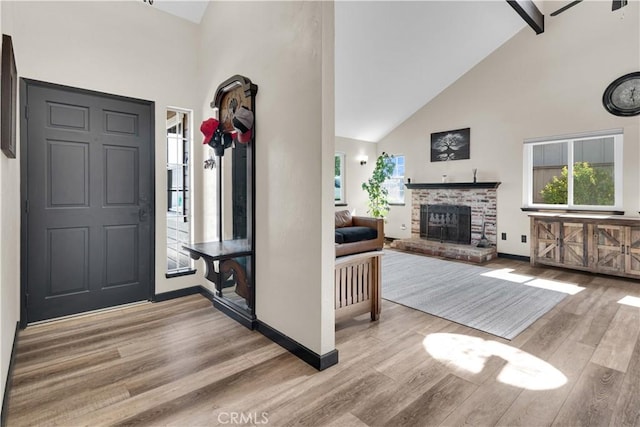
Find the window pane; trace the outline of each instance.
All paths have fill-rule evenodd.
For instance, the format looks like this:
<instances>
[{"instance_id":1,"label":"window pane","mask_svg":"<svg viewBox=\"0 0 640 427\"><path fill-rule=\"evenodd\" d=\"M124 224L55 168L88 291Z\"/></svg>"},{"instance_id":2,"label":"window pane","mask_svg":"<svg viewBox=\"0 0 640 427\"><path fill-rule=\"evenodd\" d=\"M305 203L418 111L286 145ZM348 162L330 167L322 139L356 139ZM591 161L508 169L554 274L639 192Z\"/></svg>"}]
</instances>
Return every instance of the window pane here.
<instances>
[{"instance_id":1,"label":"window pane","mask_svg":"<svg viewBox=\"0 0 640 427\"><path fill-rule=\"evenodd\" d=\"M188 222L185 222L182 217L174 214L168 214L167 219L167 267L168 271L190 267L190 259L188 254L182 248L182 246L189 243L189 229Z\"/></svg>"},{"instance_id":2,"label":"window pane","mask_svg":"<svg viewBox=\"0 0 640 427\"><path fill-rule=\"evenodd\" d=\"M180 158L179 139L176 134L167 134L167 163L172 164L176 164L181 163Z\"/></svg>"},{"instance_id":3,"label":"window pane","mask_svg":"<svg viewBox=\"0 0 640 427\"><path fill-rule=\"evenodd\" d=\"M335 153L335 163L334 186L334 199L336 203L343 203L345 199L344 194L344 187L345 183L344 178L345 157L343 153Z\"/></svg>"},{"instance_id":4,"label":"window pane","mask_svg":"<svg viewBox=\"0 0 640 427\"><path fill-rule=\"evenodd\" d=\"M578 140L574 142L573 192L573 205L612 206L615 204L614 144L614 138L609 137L600 139Z\"/></svg>"},{"instance_id":5,"label":"window pane","mask_svg":"<svg viewBox=\"0 0 640 427\"><path fill-rule=\"evenodd\" d=\"M567 142L543 144L533 146L533 155L532 186L533 192L532 197L533 203L542 204L557 204L566 205L568 194L567 178L568 170L568 146Z\"/></svg>"},{"instance_id":6,"label":"window pane","mask_svg":"<svg viewBox=\"0 0 640 427\"><path fill-rule=\"evenodd\" d=\"M387 180L384 184L388 191L388 199L389 203L404 203L404 180L401 176L401 178L391 178Z\"/></svg>"},{"instance_id":7,"label":"window pane","mask_svg":"<svg viewBox=\"0 0 640 427\"><path fill-rule=\"evenodd\" d=\"M388 190L388 202L392 204L400 204L404 203L404 187L405 159L403 155L397 155L388 160L393 163L394 167L390 178L385 181L382 185Z\"/></svg>"}]
</instances>

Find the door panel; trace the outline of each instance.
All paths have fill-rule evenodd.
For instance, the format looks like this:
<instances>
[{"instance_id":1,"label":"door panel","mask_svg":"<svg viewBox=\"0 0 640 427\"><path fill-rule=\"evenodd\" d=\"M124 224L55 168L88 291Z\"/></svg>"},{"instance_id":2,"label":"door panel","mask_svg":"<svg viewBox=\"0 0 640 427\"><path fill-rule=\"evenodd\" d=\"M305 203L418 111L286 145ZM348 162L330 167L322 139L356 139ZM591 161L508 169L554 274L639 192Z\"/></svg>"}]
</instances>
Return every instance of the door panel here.
<instances>
[{"instance_id":1,"label":"door panel","mask_svg":"<svg viewBox=\"0 0 640 427\"><path fill-rule=\"evenodd\" d=\"M104 206L127 205L137 205L138 201L138 177L140 173L137 148L122 147L114 146L104 146L104 156L105 164L104 168L105 174L104 178L105 188L104 192L105 196Z\"/></svg>"},{"instance_id":2,"label":"door panel","mask_svg":"<svg viewBox=\"0 0 640 427\"><path fill-rule=\"evenodd\" d=\"M640 227L635 226L627 227L627 239L626 262L627 272L633 274L640 274Z\"/></svg>"},{"instance_id":3,"label":"door panel","mask_svg":"<svg viewBox=\"0 0 640 427\"><path fill-rule=\"evenodd\" d=\"M107 111L103 111L104 117L104 129L106 133L125 134L127 135L138 136L138 123L139 117L136 115L123 112L111 111Z\"/></svg>"},{"instance_id":4,"label":"door panel","mask_svg":"<svg viewBox=\"0 0 640 427\"><path fill-rule=\"evenodd\" d=\"M586 224L578 223L563 222L562 225L563 232L562 241L562 264L586 267L588 263L585 255L587 251L586 248Z\"/></svg>"},{"instance_id":5,"label":"door panel","mask_svg":"<svg viewBox=\"0 0 640 427\"><path fill-rule=\"evenodd\" d=\"M89 111L87 107L75 105L67 105L51 102L47 102L47 123L50 128L61 128L88 131L89 129Z\"/></svg>"},{"instance_id":6,"label":"door panel","mask_svg":"<svg viewBox=\"0 0 640 427\"><path fill-rule=\"evenodd\" d=\"M538 221L534 230L537 244L535 250L534 256L536 260L543 261L548 261L557 263L560 262L560 243L560 223L555 221Z\"/></svg>"},{"instance_id":7,"label":"door panel","mask_svg":"<svg viewBox=\"0 0 640 427\"><path fill-rule=\"evenodd\" d=\"M48 187L47 208L62 207L88 207L89 203L89 144L67 141L47 140L47 149L46 175Z\"/></svg>"},{"instance_id":8,"label":"door panel","mask_svg":"<svg viewBox=\"0 0 640 427\"><path fill-rule=\"evenodd\" d=\"M602 225L598 224L594 226L594 241L595 249L594 253L596 270L604 272L615 272L624 271L625 260L624 257L624 245L625 239L624 226L612 225Z\"/></svg>"},{"instance_id":9,"label":"door panel","mask_svg":"<svg viewBox=\"0 0 640 427\"><path fill-rule=\"evenodd\" d=\"M48 267L48 274L49 286L46 297L57 297L73 293L88 291L88 273L89 269L88 254L89 229L85 227L77 227L79 228L48 229L48 235L46 253L45 258L49 260Z\"/></svg>"},{"instance_id":10,"label":"door panel","mask_svg":"<svg viewBox=\"0 0 640 427\"><path fill-rule=\"evenodd\" d=\"M27 83L27 97L28 108L26 161L27 169L26 198L29 206L26 229L26 271L27 317L30 322L146 299L151 296L152 278L152 234L153 214L148 207L153 206L152 177L151 103L124 99L101 94L36 83Z\"/></svg>"},{"instance_id":11,"label":"door panel","mask_svg":"<svg viewBox=\"0 0 640 427\"><path fill-rule=\"evenodd\" d=\"M138 253L139 253L138 242L139 228L135 225L105 226L105 248L106 278L104 287L137 285L139 281L137 266L139 264Z\"/></svg>"}]
</instances>

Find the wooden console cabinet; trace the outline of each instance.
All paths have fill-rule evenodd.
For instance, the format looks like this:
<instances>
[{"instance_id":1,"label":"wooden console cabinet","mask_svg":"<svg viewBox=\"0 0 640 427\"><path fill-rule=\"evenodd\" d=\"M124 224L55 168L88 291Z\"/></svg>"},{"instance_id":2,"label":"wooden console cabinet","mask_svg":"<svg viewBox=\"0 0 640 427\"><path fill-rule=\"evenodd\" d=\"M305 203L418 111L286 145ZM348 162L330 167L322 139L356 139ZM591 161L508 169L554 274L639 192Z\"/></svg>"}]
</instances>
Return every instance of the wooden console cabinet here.
<instances>
[{"instance_id":1,"label":"wooden console cabinet","mask_svg":"<svg viewBox=\"0 0 640 427\"><path fill-rule=\"evenodd\" d=\"M543 264L633 278L640 278L640 218L633 218L617 216L537 213L530 215L531 223L531 265Z\"/></svg>"}]
</instances>

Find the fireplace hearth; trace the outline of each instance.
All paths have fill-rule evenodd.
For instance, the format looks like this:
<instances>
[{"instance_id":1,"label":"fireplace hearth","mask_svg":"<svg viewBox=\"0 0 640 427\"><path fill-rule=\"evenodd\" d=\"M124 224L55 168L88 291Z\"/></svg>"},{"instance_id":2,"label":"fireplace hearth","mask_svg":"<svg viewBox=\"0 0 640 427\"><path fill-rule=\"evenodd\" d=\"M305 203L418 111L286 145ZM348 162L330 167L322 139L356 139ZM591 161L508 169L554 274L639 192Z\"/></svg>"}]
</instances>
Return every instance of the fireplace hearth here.
<instances>
[{"instance_id":1,"label":"fireplace hearth","mask_svg":"<svg viewBox=\"0 0 640 427\"><path fill-rule=\"evenodd\" d=\"M443 243L471 244L471 207L462 205L432 204L420 205L420 237Z\"/></svg>"}]
</instances>

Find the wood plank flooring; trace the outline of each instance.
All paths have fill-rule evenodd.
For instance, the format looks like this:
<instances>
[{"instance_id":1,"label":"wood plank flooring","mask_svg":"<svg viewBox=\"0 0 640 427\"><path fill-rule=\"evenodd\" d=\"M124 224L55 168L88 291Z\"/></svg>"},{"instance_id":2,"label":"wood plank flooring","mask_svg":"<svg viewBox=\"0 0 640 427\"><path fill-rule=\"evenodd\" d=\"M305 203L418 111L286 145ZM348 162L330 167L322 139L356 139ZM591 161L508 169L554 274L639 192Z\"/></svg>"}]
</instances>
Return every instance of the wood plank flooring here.
<instances>
[{"instance_id":1,"label":"wood plank flooring","mask_svg":"<svg viewBox=\"0 0 640 427\"><path fill-rule=\"evenodd\" d=\"M29 327L20 332L7 417L7 426L58 425L160 425L193 426L229 425L310 426L430 426L434 425L569 426L640 426L640 308L617 303L624 296L640 297L640 282L557 269L533 268L522 262L500 259L485 265L495 269L511 268L513 273L576 284L586 289L568 297L511 342L383 300L381 320L370 323L368 312L336 324L336 342L341 363L320 373L258 333L248 330L214 309L200 294L160 303L149 303ZM432 342L444 343L435 349Z\"/></svg>"}]
</instances>

